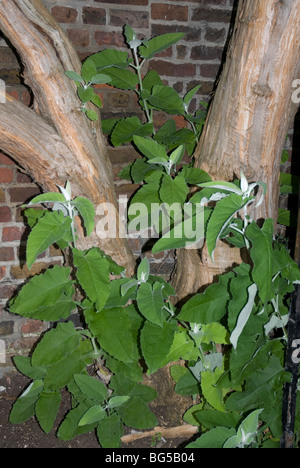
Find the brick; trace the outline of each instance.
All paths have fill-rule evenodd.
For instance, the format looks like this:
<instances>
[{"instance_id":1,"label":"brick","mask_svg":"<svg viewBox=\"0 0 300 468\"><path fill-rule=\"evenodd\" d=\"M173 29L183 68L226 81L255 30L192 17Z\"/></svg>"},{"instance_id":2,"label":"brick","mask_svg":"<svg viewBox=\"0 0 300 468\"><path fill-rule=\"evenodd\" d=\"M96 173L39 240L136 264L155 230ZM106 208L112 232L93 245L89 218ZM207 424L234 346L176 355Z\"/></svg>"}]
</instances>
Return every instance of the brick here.
<instances>
[{"instance_id":1,"label":"brick","mask_svg":"<svg viewBox=\"0 0 300 468\"><path fill-rule=\"evenodd\" d=\"M7 207L0 207L0 223L8 222L11 221L11 210Z\"/></svg>"},{"instance_id":2,"label":"brick","mask_svg":"<svg viewBox=\"0 0 300 468\"><path fill-rule=\"evenodd\" d=\"M14 69L0 68L0 79L2 79L8 87L8 85L20 85L20 68Z\"/></svg>"},{"instance_id":3,"label":"brick","mask_svg":"<svg viewBox=\"0 0 300 468\"><path fill-rule=\"evenodd\" d=\"M82 14L83 22L84 24L101 25L105 25L106 23L106 12L104 9L100 8L87 7L83 7Z\"/></svg>"},{"instance_id":4,"label":"brick","mask_svg":"<svg viewBox=\"0 0 300 468\"><path fill-rule=\"evenodd\" d=\"M3 153L0 152L0 164L7 165L15 165L15 162L10 158Z\"/></svg>"},{"instance_id":5,"label":"brick","mask_svg":"<svg viewBox=\"0 0 300 468\"><path fill-rule=\"evenodd\" d=\"M229 23L231 18L232 12L231 10L214 9L212 8L201 7L193 9L192 14L191 20L194 21L204 21L216 23L215 22Z\"/></svg>"},{"instance_id":6,"label":"brick","mask_svg":"<svg viewBox=\"0 0 300 468\"><path fill-rule=\"evenodd\" d=\"M204 78L208 78L215 79L219 70L220 66L219 64L211 64L207 63L205 64L201 64L200 67L200 75ZM201 91L203 92L203 90L201 87Z\"/></svg>"},{"instance_id":7,"label":"brick","mask_svg":"<svg viewBox=\"0 0 300 468\"><path fill-rule=\"evenodd\" d=\"M1 322L0 323L0 336L5 336L12 335L14 332L14 321L3 321Z\"/></svg>"},{"instance_id":8,"label":"brick","mask_svg":"<svg viewBox=\"0 0 300 468\"><path fill-rule=\"evenodd\" d=\"M103 45L111 47L112 46L119 47L123 47L124 45L124 40L122 34L119 32L97 31L96 31L94 36L96 44L100 46L104 46Z\"/></svg>"},{"instance_id":9,"label":"brick","mask_svg":"<svg viewBox=\"0 0 300 468\"><path fill-rule=\"evenodd\" d=\"M125 23L126 24L130 24L132 28L149 28L149 16L148 12L125 10L120 10L112 9L109 11L110 15L110 25L123 27Z\"/></svg>"},{"instance_id":10,"label":"brick","mask_svg":"<svg viewBox=\"0 0 300 468\"><path fill-rule=\"evenodd\" d=\"M19 65L18 64L18 60L12 49L8 47L0 47L0 64L1 68L4 64L5 67L9 67L10 65L15 66Z\"/></svg>"},{"instance_id":11,"label":"brick","mask_svg":"<svg viewBox=\"0 0 300 468\"><path fill-rule=\"evenodd\" d=\"M198 42L201 38L201 28L197 27L193 27L176 24L151 24L151 37L157 36L162 34L175 33L184 33L185 35L183 38L184 41Z\"/></svg>"},{"instance_id":12,"label":"brick","mask_svg":"<svg viewBox=\"0 0 300 468\"><path fill-rule=\"evenodd\" d=\"M213 60L217 60L221 61L222 56L223 52L223 48L205 46L199 45L201 46L194 46L191 51L191 59L196 60L203 60L208 61Z\"/></svg>"},{"instance_id":13,"label":"brick","mask_svg":"<svg viewBox=\"0 0 300 468\"><path fill-rule=\"evenodd\" d=\"M41 193L40 189L36 186L37 187L34 186L30 187L15 187L8 190L9 192L11 202L24 203L30 200L32 197L37 195Z\"/></svg>"},{"instance_id":14,"label":"brick","mask_svg":"<svg viewBox=\"0 0 300 468\"><path fill-rule=\"evenodd\" d=\"M114 5L117 3L120 5L132 5L130 6L136 5L140 5L144 6L148 5L148 0L116 0L118 1L114 0L106 0L105 3L114 4ZM99 2L103 3L103 0L94 0L96 3Z\"/></svg>"},{"instance_id":15,"label":"brick","mask_svg":"<svg viewBox=\"0 0 300 468\"><path fill-rule=\"evenodd\" d=\"M56 6L51 9L52 14L56 20L60 23L75 23L78 15L78 11L76 9L68 7L58 6Z\"/></svg>"},{"instance_id":16,"label":"brick","mask_svg":"<svg viewBox=\"0 0 300 468\"><path fill-rule=\"evenodd\" d=\"M0 266L0 281L1 281L5 278L6 274L6 267L4 266Z\"/></svg>"},{"instance_id":17,"label":"brick","mask_svg":"<svg viewBox=\"0 0 300 468\"><path fill-rule=\"evenodd\" d=\"M11 284L5 284L4 281L1 285L0 283L0 299L6 299L6 300L11 298L16 288L16 286Z\"/></svg>"},{"instance_id":18,"label":"brick","mask_svg":"<svg viewBox=\"0 0 300 468\"><path fill-rule=\"evenodd\" d=\"M188 7L184 6L168 4L151 4L151 18L154 20L175 21L188 21Z\"/></svg>"},{"instance_id":19,"label":"brick","mask_svg":"<svg viewBox=\"0 0 300 468\"><path fill-rule=\"evenodd\" d=\"M109 93L108 98L108 105L114 108L118 108L119 107L124 108L128 108L130 101L130 97L127 93L123 92L112 92L114 93Z\"/></svg>"},{"instance_id":20,"label":"brick","mask_svg":"<svg viewBox=\"0 0 300 468\"><path fill-rule=\"evenodd\" d=\"M13 247L0 247L0 262L2 262L13 261L15 257L14 255L14 251Z\"/></svg>"},{"instance_id":21,"label":"brick","mask_svg":"<svg viewBox=\"0 0 300 468\"><path fill-rule=\"evenodd\" d=\"M175 63L159 60L152 60L150 63L150 69L155 70L162 76L177 77L186 77L191 76L191 77L195 76L196 70L196 65L190 63L182 64L173 64Z\"/></svg>"},{"instance_id":22,"label":"brick","mask_svg":"<svg viewBox=\"0 0 300 468\"><path fill-rule=\"evenodd\" d=\"M90 32L86 30L68 29L67 30L67 34L70 40L73 44L75 46L81 47L85 47L89 45L90 43Z\"/></svg>"},{"instance_id":23,"label":"brick","mask_svg":"<svg viewBox=\"0 0 300 468\"><path fill-rule=\"evenodd\" d=\"M14 173L12 168L1 167L3 168L0 168L0 183L10 183L13 181L13 177Z\"/></svg>"},{"instance_id":24,"label":"brick","mask_svg":"<svg viewBox=\"0 0 300 468\"><path fill-rule=\"evenodd\" d=\"M21 332L23 335L30 334L35 334L43 332L45 328L45 323L41 321L37 320L29 319L23 324L21 328Z\"/></svg>"},{"instance_id":25,"label":"brick","mask_svg":"<svg viewBox=\"0 0 300 468\"><path fill-rule=\"evenodd\" d=\"M37 262L32 265L32 266L30 270L26 264L21 266L19 265L13 265L11 268L10 273L12 278L17 279L25 279L40 273L48 268L49 266L54 264L54 262L50 264L51 263L41 262Z\"/></svg>"},{"instance_id":26,"label":"brick","mask_svg":"<svg viewBox=\"0 0 300 468\"><path fill-rule=\"evenodd\" d=\"M2 241L5 242L9 242L18 241L22 239L24 233L26 228L25 227L21 227L23 228L12 226L14 227L4 227L2 231Z\"/></svg>"},{"instance_id":27,"label":"brick","mask_svg":"<svg viewBox=\"0 0 300 468\"><path fill-rule=\"evenodd\" d=\"M6 202L5 201L5 193L0 187L0 203Z\"/></svg>"},{"instance_id":28,"label":"brick","mask_svg":"<svg viewBox=\"0 0 300 468\"><path fill-rule=\"evenodd\" d=\"M17 179L16 179L18 183L32 183L32 180L30 176L24 173L18 171L17 174Z\"/></svg>"},{"instance_id":29,"label":"brick","mask_svg":"<svg viewBox=\"0 0 300 468\"><path fill-rule=\"evenodd\" d=\"M227 30L226 28L219 29L213 28L208 27L205 32L205 37L204 35L205 40L215 43L222 43L225 41Z\"/></svg>"}]
</instances>

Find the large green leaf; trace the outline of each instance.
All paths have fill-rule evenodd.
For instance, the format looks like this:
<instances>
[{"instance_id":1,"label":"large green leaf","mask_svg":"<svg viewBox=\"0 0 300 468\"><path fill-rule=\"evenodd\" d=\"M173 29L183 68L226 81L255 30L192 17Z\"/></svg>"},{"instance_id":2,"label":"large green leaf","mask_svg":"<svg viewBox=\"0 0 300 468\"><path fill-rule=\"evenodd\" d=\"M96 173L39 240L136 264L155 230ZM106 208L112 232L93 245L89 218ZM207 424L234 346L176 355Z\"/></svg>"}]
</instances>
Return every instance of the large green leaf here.
<instances>
[{"instance_id":1,"label":"large green leaf","mask_svg":"<svg viewBox=\"0 0 300 468\"><path fill-rule=\"evenodd\" d=\"M76 331L72 322L68 322L64 323L58 323L56 328L50 330L45 334L40 342L36 346L32 356L32 364L35 366L43 366L50 365L60 360L79 346L80 340L80 334Z\"/></svg>"},{"instance_id":2,"label":"large green leaf","mask_svg":"<svg viewBox=\"0 0 300 468\"><path fill-rule=\"evenodd\" d=\"M46 368L40 367L34 367L31 362L31 358L27 356L18 356L18 355L13 357L13 361L19 372L34 380L39 379L43 379L43 376L44 378L46 372Z\"/></svg>"},{"instance_id":3,"label":"large green leaf","mask_svg":"<svg viewBox=\"0 0 300 468\"><path fill-rule=\"evenodd\" d=\"M130 117L123 119L119 120L116 124L112 132L111 137L111 141L114 146L119 146L125 143L132 142L134 135L138 135L145 136L151 135L153 131L153 124L150 123L142 124L140 120L137 116L132 116L134 117Z\"/></svg>"},{"instance_id":4,"label":"large green leaf","mask_svg":"<svg viewBox=\"0 0 300 468\"><path fill-rule=\"evenodd\" d=\"M137 301L138 307L143 316L148 320L153 323L159 326L163 325L164 316L164 312L163 308L164 306L164 302L162 292L162 286L160 282L156 282L152 285L148 283L142 283L139 288L137 294Z\"/></svg>"},{"instance_id":5,"label":"large green leaf","mask_svg":"<svg viewBox=\"0 0 300 468\"><path fill-rule=\"evenodd\" d=\"M32 417L35 413L35 404L43 388L44 384L42 380L34 380L27 388L16 401L13 406L10 415L9 419L12 424L18 424L24 422Z\"/></svg>"},{"instance_id":6,"label":"large green leaf","mask_svg":"<svg viewBox=\"0 0 300 468\"><path fill-rule=\"evenodd\" d=\"M199 324L204 323L210 323L219 321L225 314L227 310L227 304L230 297L226 285L222 283L214 284L207 287L204 293L198 294L195 295L184 304L178 317L181 320L197 323Z\"/></svg>"},{"instance_id":7,"label":"large green leaf","mask_svg":"<svg viewBox=\"0 0 300 468\"><path fill-rule=\"evenodd\" d=\"M97 430L97 436L102 448L121 448L121 438L123 434L123 425L121 420L118 414L114 413L100 421Z\"/></svg>"},{"instance_id":8,"label":"large green leaf","mask_svg":"<svg viewBox=\"0 0 300 468\"><path fill-rule=\"evenodd\" d=\"M97 310L101 310L105 304L109 296L110 289L109 270L109 265L98 248L92 248L85 252L74 248L72 251L73 255L74 263L77 269L76 274L77 279L91 301L95 303Z\"/></svg>"},{"instance_id":9,"label":"large green leaf","mask_svg":"<svg viewBox=\"0 0 300 468\"><path fill-rule=\"evenodd\" d=\"M140 136L134 136L133 139L134 143L144 156L145 156L149 159L160 158L165 161L167 162L168 160L168 156L163 145L161 145L151 138L147 138Z\"/></svg>"},{"instance_id":10,"label":"large green leaf","mask_svg":"<svg viewBox=\"0 0 300 468\"><path fill-rule=\"evenodd\" d=\"M91 376L84 374L75 374L74 377L76 384L84 395L88 398L97 401L98 403L102 403L108 395L107 387L101 382L95 378Z\"/></svg>"},{"instance_id":11,"label":"large green leaf","mask_svg":"<svg viewBox=\"0 0 300 468\"><path fill-rule=\"evenodd\" d=\"M272 290L272 282L274 263L272 243L273 241L273 219L267 219L261 229L258 226L254 221L247 227L246 234L252 244L252 248L250 250L250 254L254 264L252 272L252 277L258 288L260 297L263 302L266 302L270 300L274 294Z\"/></svg>"},{"instance_id":12,"label":"large green leaf","mask_svg":"<svg viewBox=\"0 0 300 468\"><path fill-rule=\"evenodd\" d=\"M57 266L50 268L44 273L34 277L26 284L23 287L16 298L10 303L10 312L23 316L46 321L55 321L63 318L67 318L75 306L73 299L74 290L73 283L69 278L70 272L70 268Z\"/></svg>"},{"instance_id":13,"label":"large green leaf","mask_svg":"<svg viewBox=\"0 0 300 468\"><path fill-rule=\"evenodd\" d=\"M221 427L216 427L211 429L207 432L202 435L195 441L187 445L187 448L191 449L204 448L222 448L227 439L231 437L235 434L235 428L230 428L219 426Z\"/></svg>"},{"instance_id":14,"label":"large green leaf","mask_svg":"<svg viewBox=\"0 0 300 468\"><path fill-rule=\"evenodd\" d=\"M62 397L59 391L53 391L43 390L39 396L38 400L37 400L35 409L36 411L36 416L40 425L44 432L48 434L51 430L55 422L58 411L62 398Z\"/></svg>"},{"instance_id":15,"label":"large green leaf","mask_svg":"<svg viewBox=\"0 0 300 468\"><path fill-rule=\"evenodd\" d=\"M105 68L105 73L110 79L109 84L120 89L127 90L134 90L137 85L139 81L137 75L129 70L125 69L121 69L116 67Z\"/></svg>"},{"instance_id":16,"label":"large green leaf","mask_svg":"<svg viewBox=\"0 0 300 468\"><path fill-rule=\"evenodd\" d=\"M91 235L92 232L94 228L95 209L94 206L91 201L83 197L77 197L73 200L72 201L72 205L74 205L78 211L83 220L83 221L87 236Z\"/></svg>"},{"instance_id":17,"label":"large green leaf","mask_svg":"<svg viewBox=\"0 0 300 468\"><path fill-rule=\"evenodd\" d=\"M118 409L118 413L121 417L123 422L129 427L142 430L143 429L154 428L157 424L157 420L155 416L148 407L144 400L137 396L133 396Z\"/></svg>"},{"instance_id":18,"label":"large green leaf","mask_svg":"<svg viewBox=\"0 0 300 468\"><path fill-rule=\"evenodd\" d=\"M233 193L224 198L219 200L212 214L208 223L207 232L207 243L208 251L213 259L213 253L215 249L218 238L222 235L223 230L229 225L233 217L236 213L242 209L242 207L248 203L250 199L243 199L242 195L238 195Z\"/></svg>"},{"instance_id":19,"label":"large green leaf","mask_svg":"<svg viewBox=\"0 0 300 468\"><path fill-rule=\"evenodd\" d=\"M176 43L184 37L184 33L170 33L168 34L164 34L153 38L148 41L144 41L145 45L141 45L138 50L140 54L143 58L150 59L156 54L165 50L172 45Z\"/></svg>"},{"instance_id":20,"label":"large green leaf","mask_svg":"<svg viewBox=\"0 0 300 468\"><path fill-rule=\"evenodd\" d=\"M28 238L26 250L26 257L28 266L30 269L36 258L36 257L47 249L51 245L63 238L70 232L71 220L69 217L64 217L62 212L53 211L55 212L46 212L44 216L38 219L38 221L32 229Z\"/></svg>"},{"instance_id":21,"label":"large green leaf","mask_svg":"<svg viewBox=\"0 0 300 468\"><path fill-rule=\"evenodd\" d=\"M104 309L100 312L96 313L93 309L85 309L85 317L90 329L99 342L101 347L113 357L123 362L132 362L134 350L133 341L133 337L130 319L127 312L127 308L116 308Z\"/></svg>"},{"instance_id":22,"label":"large green leaf","mask_svg":"<svg viewBox=\"0 0 300 468\"><path fill-rule=\"evenodd\" d=\"M161 188L159 193L162 202L171 205L174 203L179 203L177 204L183 205L186 200L187 194L189 190L187 185L183 177L178 176L173 179L169 175L165 174L162 180Z\"/></svg>"},{"instance_id":23,"label":"large green leaf","mask_svg":"<svg viewBox=\"0 0 300 468\"><path fill-rule=\"evenodd\" d=\"M181 115L184 114L184 107L183 102L177 92L173 88L168 86L154 85L152 89L151 97L149 95L148 102L154 107L160 109L170 114L177 114Z\"/></svg>"},{"instance_id":24,"label":"large green leaf","mask_svg":"<svg viewBox=\"0 0 300 468\"><path fill-rule=\"evenodd\" d=\"M113 66L120 68L126 68L128 64L128 53L124 51L120 51L116 49L106 49L89 57L89 60L92 60L95 64L98 71L101 69Z\"/></svg>"},{"instance_id":25,"label":"large green leaf","mask_svg":"<svg viewBox=\"0 0 300 468\"><path fill-rule=\"evenodd\" d=\"M166 323L161 327L149 322L146 322L141 332L141 345L143 356L151 374L157 371L164 361L165 358L169 352L174 339L175 332L177 327L176 323Z\"/></svg>"}]
</instances>

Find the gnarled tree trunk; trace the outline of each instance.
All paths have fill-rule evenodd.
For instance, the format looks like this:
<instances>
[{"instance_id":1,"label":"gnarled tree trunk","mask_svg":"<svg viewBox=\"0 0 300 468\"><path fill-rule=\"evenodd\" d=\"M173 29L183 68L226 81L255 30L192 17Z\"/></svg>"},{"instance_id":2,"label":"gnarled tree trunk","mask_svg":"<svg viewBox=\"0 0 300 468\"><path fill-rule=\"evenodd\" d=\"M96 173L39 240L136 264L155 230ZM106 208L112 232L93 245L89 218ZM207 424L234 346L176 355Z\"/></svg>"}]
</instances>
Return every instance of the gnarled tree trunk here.
<instances>
[{"instance_id":1,"label":"gnarled tree trunk","mask_svg":"<svg viewBox=\"0 0 300 468\"><path fill-rule=\"evenodd\" d=\"M93 130L93 125L79 109L79 104L74 83L65 76L66 69L80 72L81 66L78 56L65 34L39 0L0 0L0 28L16 49L24 65L24 79L34 93L34 109L30 109L8 97L8 103L0 105L0 129L1 149L20 164L44 190L57 190L56 185L64 185L66 180L70 180L74 196L84 196L90 199L96 207L100 204L112 204L118 212L113 184L112 169L107 153L105 140L97 123ZM118 236L117 228L117 238L98 239L95 232L88 242L80 235L81 245L85 247L96 244L114 258L118 263L127 267L128 275L133 272L134 260L126 239Z\"/></svg>"},{"instance_id":2,"label":"gnarled tree trunk","mask_svg":"<svg viewBox=\"0 0 300 468\"><path fill-rule=\"evenodd\" d=\"M300 0L278 0L240 0L236 17L235 25L227 53L227 58L209 112L205 127L195 154L196 166L206 170L214 180L232 180L240 177L241 170L251 182L260 180L266 182L268 190L264 203L258 211L252 213L255 219L271 217L276 220L278 203L280 164L282 151L288 130L293 121L298 105L292 101L293 81L300 76ZM217 275L241 262L240 251L221 241L215 252L215 264L211 261L204 246L201 255L201 260L197 251L181 249L178 253L177 271L174 280L179 299L199 290L202 286L211 283Z\"/></svg>"}]
</instances>

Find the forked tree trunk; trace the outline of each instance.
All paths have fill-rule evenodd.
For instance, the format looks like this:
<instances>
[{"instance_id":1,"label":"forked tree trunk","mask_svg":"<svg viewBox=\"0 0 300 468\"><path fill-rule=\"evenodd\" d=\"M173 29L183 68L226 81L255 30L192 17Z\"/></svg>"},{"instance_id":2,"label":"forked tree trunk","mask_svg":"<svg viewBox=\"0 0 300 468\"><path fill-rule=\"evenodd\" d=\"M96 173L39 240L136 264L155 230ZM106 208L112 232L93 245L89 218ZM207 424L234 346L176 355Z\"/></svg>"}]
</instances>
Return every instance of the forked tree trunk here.
<instances>
[{"instance_id":1,"label":"forked tree trunk","mask_svg":"<svg viewBox=\"0 0 300 468\"><path fill-rule=\"evenodd\" d=\"M281 155L287 133L293 121L298 105L292 101L292 94L295 90L292 86L293 80L300 77L300 0L240 0L236 17L234 29L228 49L226 61L209 112L205 127L195 155L196 165L207 171L214 180L232 180L240 177L241 170L251 182L260 180L266 182L268 189L265 201L260 210L252 213L255 219L271 217L276 220L279 190L279 179ZM213 281L217 275L241 262L240 251L221 241L215 253L215 264L211 261L204 246L201 255L201 261L197 250L178 250L177 270L174 281L179 298L183 298Z\"/></svg>"},{"instance_id":2,"label":"forked tree trunk","mask_svg":"<svg viewBox=\"0 0 300 468\"><path fill-rule=\"evenodd\" d=\"M96 207L100 204L112 204L117 212L117 203L114 190L111 165L107 153L106 144L98 123L93 130L93 125L79 109L79 104L74 83L65 76L66 69L80 72L81 65L77 54L66 36L54 19L39 0L0 0L0 29L17 50L24 65L24 79L34 93L34 109L29 109L20 103L8 98L8 102L0 107L0 133L1 149L18 162L45 191L57 189L56 185L64 185L66 180L70 180L74 196L80 195L89 198ZM80 240L82 246L98 245L110 255L120 264L126 266L129 275L133 272L134 260L126 238L119 238L117 229L117 238L99 240L95 232L90 240L86 242L81 233Z\"/></svg>"}]
</instances>

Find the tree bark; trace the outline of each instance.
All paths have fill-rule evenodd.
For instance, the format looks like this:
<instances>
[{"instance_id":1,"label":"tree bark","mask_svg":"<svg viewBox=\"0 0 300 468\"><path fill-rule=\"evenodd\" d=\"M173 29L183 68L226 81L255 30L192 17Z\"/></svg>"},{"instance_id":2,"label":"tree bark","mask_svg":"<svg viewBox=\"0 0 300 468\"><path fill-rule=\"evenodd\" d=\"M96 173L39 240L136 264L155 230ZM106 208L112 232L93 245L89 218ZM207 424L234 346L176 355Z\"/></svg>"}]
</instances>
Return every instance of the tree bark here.
<instances>
[{"instance_id":1,"label":"tree bark","mask_svg":"<svg viewBox=\"0 0 300 468\"><path fill-rule=\"evenodd\" d=\"M112 204L118 213L118 207L114 190L111 164L108 157L105 140L101 132L99 121L95 127L80 110L75 84L65 76L66 69L80 72L81 66L78 56L67 37L51 15L39 0L0 0L0 28L19 53L24 66L24 81L34 92L34 109L28 109L21 104L10 100L0 109L1 121L0 133L2 149L20 164L44 190L57 190L56 184L64 185L66 180L70 180L74 196L84 196L90 199L95 206ZM96 244L120 264L126 266L128 274L132 274L134 267L134 260L126 238L119 237L119 230L117 225L116 238L99 239L94 232L90 240L85 240L80 232L80 244L85 247Z\"/></svg>"},{"instance_id":2,"label":"tree bark","mask_svg":"<svg viewBox=\"0 0 300 468\"><path fill-rule=\"evenodd\" d=\"M228 47L226 60L199 144L195 154L195 165L207 171L214 180L232 180L240 177L241 171L245 174L249 182L261 180L267 183L267 193L263 206L251 213L254 219L271 217L277 219L280 165L282 151L287 133L297 111L298 105L292 101L293 81L300 76L300 0L269 0L257 1L240 0L232 36ZM204 246L200 256L194 251L181 249L178 253L177 272L173 281L180 299L195 292L204 285L209 284L220 274L242 260L239 249L230 247L224 242L220 242L215 253L215 264L211 261Z\"/></svg>"}]
</instances>

